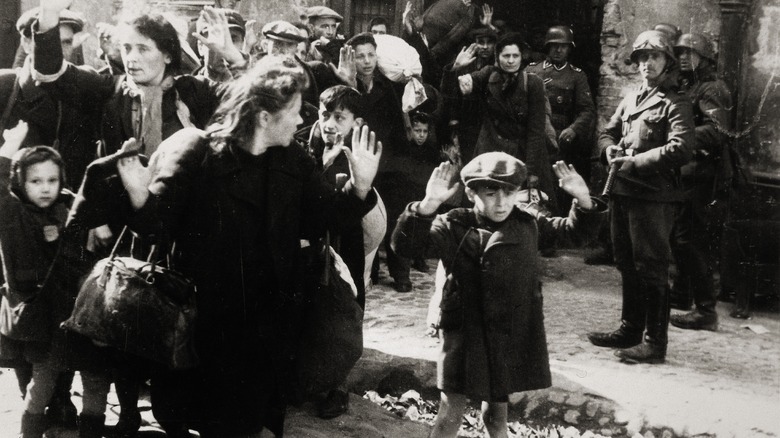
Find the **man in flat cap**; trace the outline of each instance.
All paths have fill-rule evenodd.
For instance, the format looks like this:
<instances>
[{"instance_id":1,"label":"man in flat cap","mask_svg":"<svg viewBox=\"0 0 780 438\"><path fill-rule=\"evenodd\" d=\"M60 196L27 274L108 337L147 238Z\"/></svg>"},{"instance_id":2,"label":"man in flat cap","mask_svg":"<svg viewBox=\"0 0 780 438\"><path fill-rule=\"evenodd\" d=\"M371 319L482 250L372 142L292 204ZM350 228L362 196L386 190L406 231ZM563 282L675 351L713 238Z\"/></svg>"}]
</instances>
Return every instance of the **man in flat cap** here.
<instances>
[{"instance_id":1,"label":"man in flat cap","mask_svg":"<svg viewBox=\"0 0 780 438\"><path fill-rule=\"evenodd\" d=\"M262 29L263 39L260 43L263 52L262 56L269 55L280 55L293 56L302 67L309 77L309 87L302 93L303 104L301 108L301 116L304 122L300 131L308 133L310 127L316 120L318 116L319 98L320 93L331 86L345 84L351 79L354 80L354 72L344 71L348 66L349 62L339 63L339 66L326 64L321 61L303 61L297 56L298 44L306 38L296 26L286 21L278 20L266 24ZM351 52L351 49L344 49Z\"/></svg>"},{"instance_id":2,"label":"man in flat cap","mask_svg":"<svg viewBox=\"0 0 780 438\"><path fill-rule=\"evenodd\" d=\"M309 8L306 13L311 31L310 59L328 62L334 62L338 57L338 52L346 39L337 33L339 25L343 22L343 17L334 10L324 6L314 6Z\"/></svg>"},{"instance_id":3,"label":"man in flat cap","mask_svg":"<svg viewBox=\"0 0 780 438\"><path fill-rule=\"evenodd\" d=\"M198 40L197 45L197 49L203 60L203 65L193 73L205 77L215 81L222 82L232 79L232 75L226 64L225 60L222 57L216 56L209 51L208 47ZM228 22L229 31L233 44L237 47L243 47L246 36L246 22L242 15L236 11L231 9L217 9L217 11L223 11ZM202 14L196 22L196 32L202 36L207 37L209 32L208 24Z\"/></svg>"},{"instance_id":4,"label":"man in flat cap","mask_svg":"<svg viewBox=\"0 0 780 438\"><path fill-rule=\"evenodd\" d=\"M85 21L82 14L65 9L60 17L60 31L62 50L65 60L77 65L82 65L84 62L80 44L81 40L77 39L76 35L84 29ZM20 16L16 23L16 28L21 36L21 43L16 55L13 67L22 67L27 56L32 50L32 27L38 16L39 8L36 7L25 12Z\"/></svg>"}]
</instances>

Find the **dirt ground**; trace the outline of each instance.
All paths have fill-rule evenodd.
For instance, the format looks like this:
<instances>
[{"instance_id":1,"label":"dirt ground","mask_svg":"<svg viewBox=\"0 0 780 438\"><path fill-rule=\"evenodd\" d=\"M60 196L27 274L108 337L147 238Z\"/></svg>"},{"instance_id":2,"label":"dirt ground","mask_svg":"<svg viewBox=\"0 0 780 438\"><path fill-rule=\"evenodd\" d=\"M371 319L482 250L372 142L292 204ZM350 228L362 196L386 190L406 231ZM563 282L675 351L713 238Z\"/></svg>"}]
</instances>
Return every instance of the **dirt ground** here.
<instances>
[{"instance_id":1,"label":"dirt ground","mask_svg":"<svg viewBox=\"0 0 780 438\"><path fill-rule=\"evenodd\" d=\"M585 265L582 261L584 250L561 250L556 258L544 259L544 289L545 321L555 388L588 397L604 399L621 408L614 418L630 431L658 428L674 432L663 436L780 437L780 315L775 311L754 310L752 320L737 320L727 316L733 304L719 303L720 325L718 332L685 331L670 326L667 362L661 365L627 365L619 363L611 350L591 346L584 335L589 331L617 328L620 313L619 276L614 267ZM364 325L365 348L406 360L430 365L437 358L438 340L425 335L425 321L428 302L433 290L433 273L435 262L430 260L431 273L425 274L413 271L414 290L409 293L395 293L384 270L378 285L368 292ZM427 428L386 414L376 407L353 396L353 406L348 414L330 422L318 420L305 410L293 410L289 416L287 437L425 437ZM21 404L12 371L0 368L0 438L14 438L18 432ZM116 421L116 402L114 398L107 422ZM143 402L145 420L153 425L147 402ZM80 403L78 381L74 387L76 405ZM73 432L55 436L76 437ZM512 420L523 421L522 415L516 415Z\"/></svg>"}]
</instances>

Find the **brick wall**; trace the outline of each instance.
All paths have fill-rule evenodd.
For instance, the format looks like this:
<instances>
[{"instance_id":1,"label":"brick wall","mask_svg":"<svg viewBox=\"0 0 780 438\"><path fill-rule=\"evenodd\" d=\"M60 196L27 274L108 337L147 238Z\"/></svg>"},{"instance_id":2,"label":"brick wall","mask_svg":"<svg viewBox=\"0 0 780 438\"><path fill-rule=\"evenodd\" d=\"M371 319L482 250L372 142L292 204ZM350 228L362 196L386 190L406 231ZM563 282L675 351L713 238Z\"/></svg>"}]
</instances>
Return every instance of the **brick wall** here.
<instances>
[{"instance_id":1,"label":"brick wall","mask_svg":"<svg viewBox=\"0 0 780 438\"><path fill-rule=\"evenodd\" d=\"M634 66L625 65L624 61L630 53L631 45L638 34L660 22L672 23L680 27L684 33L693 32L706 34L717 44L720 21L720 16L717 0L678 1L674 0L655 0L651 1L633 0L607 0L604 4L604 14L601 38L602 50L602 61L597 99L598 109L598 123L599 129L614 112L626 90L638 85L639 77Z\"/></svg>"}]
</instances>

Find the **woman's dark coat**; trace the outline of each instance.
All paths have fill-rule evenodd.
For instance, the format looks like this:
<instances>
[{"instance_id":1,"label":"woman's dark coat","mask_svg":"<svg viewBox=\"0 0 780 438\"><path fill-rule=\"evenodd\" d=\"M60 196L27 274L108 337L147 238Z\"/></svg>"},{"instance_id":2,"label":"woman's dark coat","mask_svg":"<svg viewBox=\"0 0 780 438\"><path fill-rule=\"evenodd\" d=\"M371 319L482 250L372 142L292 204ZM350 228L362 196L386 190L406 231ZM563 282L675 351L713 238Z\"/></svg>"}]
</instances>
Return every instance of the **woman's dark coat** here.
<instances>
[{"instance_id":1,"label":"woman's dark coat","mask_svg":"<svg viewBox=\"0 0 780 438\"><path fill-rule=\"evenodd\" d=\"M101 156L109 155L119 150L125 140L136 136L133 125L133 96L122 87L127 77L123 75L114 76L102 74L88 67L80 67L70 64L64 64L59 37L59 31L56 27L46 32L35 35L35 58L34 68L37 74L49 76L41 80L41 85L53 98L68 102L85 112L101 108L102 118L99 134L104 143L100 151ZM176 102L177 95L180 100L188 109L192 126L204 128L219 104L220 84L201 77L185 75L175 77L174 85L164 92L162 104L162 139L165 139L185 126L179 118Z\"/></svg>"},{"instance_id":2,"label":"woman's dark coat","mask_svg":"<svg viewBox=\"0 0 780 438\"><path fill-rule=\"evenodd\" d=\"M257 158L234 146L227 146L219 150L211 146L199 130L185 129L166 140L149 163L156 175L149 189L152 196L131 220L131 227L144 235L165 235L176 242L175 268L194 280L198 288L197 348L202 362L194 386L195 407L206 409L204 416L219 434L229 436L254 432L266 421L258 413L284 404L280 393L287 389L296 334L300 329L299 312L310 276L301 245L301 239L312 241L324 235L326 229L340 230L356 226L377 200L373 194L364 202L346 190L338 190L326 183L305 150L297 144L271 148Z\"/></svg>"}]
</instances>

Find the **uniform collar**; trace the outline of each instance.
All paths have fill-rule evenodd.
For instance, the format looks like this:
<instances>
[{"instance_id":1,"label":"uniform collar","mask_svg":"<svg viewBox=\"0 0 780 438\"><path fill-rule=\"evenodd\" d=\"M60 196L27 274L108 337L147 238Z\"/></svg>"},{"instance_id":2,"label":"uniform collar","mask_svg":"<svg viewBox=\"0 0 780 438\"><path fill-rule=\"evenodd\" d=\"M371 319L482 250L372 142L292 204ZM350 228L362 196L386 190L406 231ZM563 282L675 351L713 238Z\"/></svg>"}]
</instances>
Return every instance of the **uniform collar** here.
<instances>
[{"instance_id":1,"label":"uniform collar","mask_svg":"<svg viewBox=\"0 0 780 438\"><path fill-rule=\"evenodd\" d=\"M560 67L556 66L548 60L543 61L543 69L547 69L551 67L557 69L555 70L560 71L564 69L569 65L568 61L566 62L561 66Z\"/></svg>"}]
</instances>

